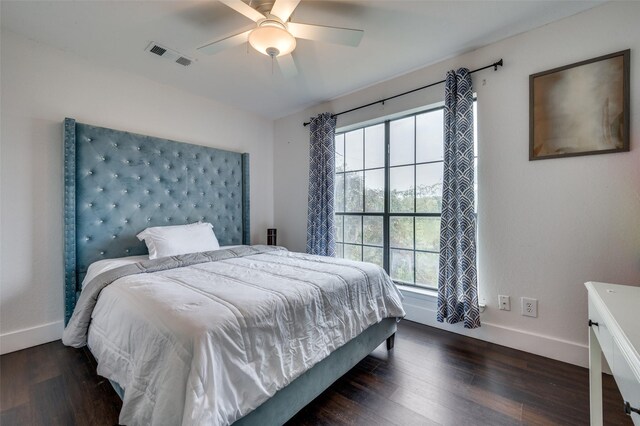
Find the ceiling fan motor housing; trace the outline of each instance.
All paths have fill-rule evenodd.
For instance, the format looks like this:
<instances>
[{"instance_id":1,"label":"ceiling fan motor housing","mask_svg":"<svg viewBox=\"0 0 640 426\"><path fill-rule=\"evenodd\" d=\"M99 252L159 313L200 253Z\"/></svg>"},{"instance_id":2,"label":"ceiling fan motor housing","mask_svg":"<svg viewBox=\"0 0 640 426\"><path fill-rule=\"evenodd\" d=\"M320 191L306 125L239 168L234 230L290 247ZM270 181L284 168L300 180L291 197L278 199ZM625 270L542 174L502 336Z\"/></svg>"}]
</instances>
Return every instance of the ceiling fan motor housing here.
<instances>
[{"instance_id":1,"label":"ceiling fan motor housing","mask_svg":"<svg viewBox=\"0 0 640 426\"><path fill-rule=\"evenodd\" d=\"M249 42L253 48L262 53L269 56L274 57L291 53L296 48L296 39L287 31L286 27L280 20L270 17L258 23L257 28L252 31L249 35Z\"/></svg>"}]
</instances>

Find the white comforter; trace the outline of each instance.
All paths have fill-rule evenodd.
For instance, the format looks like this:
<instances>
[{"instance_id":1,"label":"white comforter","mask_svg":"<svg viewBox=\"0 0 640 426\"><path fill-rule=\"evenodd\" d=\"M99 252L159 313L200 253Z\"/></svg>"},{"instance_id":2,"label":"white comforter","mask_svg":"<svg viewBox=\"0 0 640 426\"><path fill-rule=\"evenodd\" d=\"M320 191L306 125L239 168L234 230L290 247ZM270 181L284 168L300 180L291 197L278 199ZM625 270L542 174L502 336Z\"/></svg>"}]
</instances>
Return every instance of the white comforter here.
<instances>
[{"instance_id":1,"label":"white comforter","mask_svg":"<svg viewBox=\"0 0 640 426\"><path fill-rule=\"evenodd\" d=\"M119 423L130 425L227 425L246 415L294 379L370 326L387 317L404 317L401 295L383 270L371 264L278 251L123 277L103 289L93 311L88 336L88 345L98 361L98 373L121 384L126 391Z\"/></svg>"}]
</instances>

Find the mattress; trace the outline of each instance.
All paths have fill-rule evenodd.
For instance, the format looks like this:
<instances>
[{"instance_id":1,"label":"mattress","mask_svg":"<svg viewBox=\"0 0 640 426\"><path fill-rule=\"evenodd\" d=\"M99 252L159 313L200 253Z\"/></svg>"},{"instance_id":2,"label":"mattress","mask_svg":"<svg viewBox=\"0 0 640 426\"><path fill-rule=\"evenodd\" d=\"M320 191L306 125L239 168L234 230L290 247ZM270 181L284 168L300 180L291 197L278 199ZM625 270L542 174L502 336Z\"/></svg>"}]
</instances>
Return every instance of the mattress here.
<instances>
[{"instance_id":1,"label":"mattress","mask_svg":"<svg viewBox=\"0 0 640 426\"><path fill-rule=\"evenodd\" d=\"M404 316L400 293L384 271L373 264L294 253L282 249L254 246L219 251L214 254L175 256L172 260L144 261L102 272L92 279L82 292L94 292L80 297L74 317L90 310L91 319L85 339L98 362L98 373L119 383L125 390L120 423L129 425L146 424L163 425L230 424L249 413L289 383L369 327L386 318ZM64 343L76 346L83 343L82 321L72 318L65 332ZM100 284L104 275L117 277L106 285ZM125 275L115 271L136 269L140 271Z\"/></svg>"}]
</instances>

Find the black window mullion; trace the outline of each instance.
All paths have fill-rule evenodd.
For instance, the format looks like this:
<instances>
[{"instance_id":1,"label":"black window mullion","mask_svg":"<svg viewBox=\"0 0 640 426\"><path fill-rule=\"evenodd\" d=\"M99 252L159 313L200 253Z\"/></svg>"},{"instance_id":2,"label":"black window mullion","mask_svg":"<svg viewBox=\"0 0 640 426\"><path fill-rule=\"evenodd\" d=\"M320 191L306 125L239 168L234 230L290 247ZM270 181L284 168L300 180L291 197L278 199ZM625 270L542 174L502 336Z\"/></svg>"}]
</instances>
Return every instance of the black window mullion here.
<instances>
[{"instance_id":1,"label":"black window mullion","mask_svg":"<svg viewBox=\"0 0 640 426\"><path fill-rule=\"evenodd\" d=\"M414 131L414 160L413 164L414 172L414 208L413 212L415 213L417 210L417 169L416 165L417 157L417 121L415 116L413 117ZM415 242L415 220L414 222L414 244ZM415 243L414 246L415 248Z\"/></svg>"},{"instance_id":2,"label":"black window mullion","mask_svg":"<svg viewBox=\"0 0 640 426\"><path fill-rule=\"evenodd\" d=\"M342 230L342 234L343 252L343 258L344 256L344 245L346 241L345 240L345 218L343 214Z\"/></svg>"},{"instance_id":3,"label":"black window mullion","mask_svg":"<svg viewBox=\"0 0 640 426\"><path fill-rule=\"evenodd\" d=\"M365 214L365 213L361 212L345 212L341 213L336 213L339 214L347 216L360 216ZM367 214L365 215L374 216L383 216L384 214L385 213L377 212L369 212L371 213L366 213Z\"/></svg>"},{"instance_id":4,"label":"black window mullion","mask_svg":"<svg viewBox=\"0 0 640 426\"><path fill-rule=\"evenodd\" d=\"M416 249L415 252L420 253L424 253L439 254L439 252L438 251L428 250Z\"/></svg>"},{"instance_id":5,"label":"black window mullion","mask_svg":"<svg viewBox=\"0 0 640 426\"><path fill-rule=\"evenodd\" d=\"M363 157L362 170L362 213L366 212L366 180L365 175L366 175L365 171L366 167L366 149L365 145L366 139L365 137L366 129L363 129L362 132L362 142L361 140ZM363 256L361 256L362 261Z\"/></svg>"},{"instance_id":6,"label":"black window mullion","mask_svg":"<svg viewBox=\"0 0 640 426\"><path fill-rule=\"evenodd\" d=\"M416 219L415 221L416 217L415 214L412 218L413 234L413 248L412 252L413 260L413 282L415 285L416 281ZM415 199L414 201L414 210L415 208Z\"/></svg>"},{"instance_id":7,"label":"black window mullion","mask_svg":"<svg viewBox=\"0 0 640 426\"><path fill-rule=\"evenodd\" d=\"M364 258L364 246L363 248L364 242L364 215L362 215L361 218L361 240L360 244L361 248L361 262Z\"/></svg>"},{"instance_id":8,"label":"black window mullion","mask_svg":"<svg viewBox=\"0 0 640 426\"><path fill-rule=\"evenodd\" d=\"M401 213L392 213L393 216L402 217L440 217L442 213L411 213L403 212Z\"/></svg>"},{"instance_id":9,"label":"black window mullion","mask_svg":"<svg viewBox=\"0 0 640 426\"><path fill-rule=\"evenodd\" d=\"M430 160L432 161L427 161L415 163L403 164L397 164L393 166L390 166L390 168L398 168L415 165L423 165L430 164L443 163L444 160ZM476 158L478 157L473 157Z\"/></svg>"},{"instance_id":10,"label":"black window mullion","mask_svg":"<svg viewBox=\"0 0 640 426\"><path fill-rule=\"evenodd\" d=\"M342 187L343 185L342 191L343 195L342 200L341 211L344 212L346 211L346 172L343 172L341 173L343 178ZM343 168L344 170L344 166L343 164Z\"/></svg>"},{"instance_id":11,"label":"black window mullion","mask_svg":"<svg viewBox=\"0 0 640 426\"><path fill-rule=\"evenodd\" d=\"M385 123L385 141L384 148L385 168L384 201L383 224L383 263L385 271L390 275L390 232L389 223L390 201L390 126L390 122L388 119Z\"/></svg>"},{"instance_id":12,"label":"black window mullion","mask_svg":"<svg viewBox=\"0 0 640 426\"><path fill-rule=\"evenodd\" d=\"M413 221L413 262L413 283L416 284L416 250L416 227L415 214L417 211L417 168L416 164L417 160L417 121L416 116L413 117L414 131L414 162L413 166L414 170L414 207L413 214L414 212Z\"/></svg>"}]
</instances>

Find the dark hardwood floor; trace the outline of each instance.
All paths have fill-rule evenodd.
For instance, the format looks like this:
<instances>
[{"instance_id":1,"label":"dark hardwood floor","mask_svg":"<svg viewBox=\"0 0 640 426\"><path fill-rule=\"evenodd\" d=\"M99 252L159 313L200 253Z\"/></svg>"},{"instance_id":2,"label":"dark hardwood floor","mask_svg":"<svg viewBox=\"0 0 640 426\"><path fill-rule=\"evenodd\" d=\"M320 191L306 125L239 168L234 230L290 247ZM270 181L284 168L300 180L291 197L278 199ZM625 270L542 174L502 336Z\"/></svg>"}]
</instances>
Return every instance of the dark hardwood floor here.
<instances>
[{"instance_id":1,"label":"dark hardwood floor","mask_svg":"<svg viewBox=\"0 0 640 426\"><path fill-rule=\"evenodd\" d=\"M588 371L582 368L410 322L404 320L399 327L394 349L390 352L382 345L293 418L287 425L520 425L587 425L589 419ZM59 341L0 356L0 405L2 425L116 425L121 403L108 381L96 375L96 362L87 349L70 349ZM611 377L604 375L605 424L631 425L630 419L622 411L622 399Z\"/></svg>"}]
</instances>

